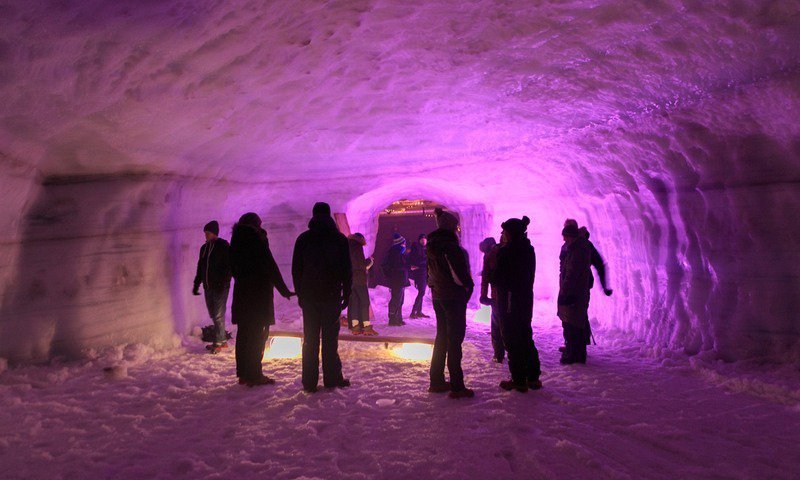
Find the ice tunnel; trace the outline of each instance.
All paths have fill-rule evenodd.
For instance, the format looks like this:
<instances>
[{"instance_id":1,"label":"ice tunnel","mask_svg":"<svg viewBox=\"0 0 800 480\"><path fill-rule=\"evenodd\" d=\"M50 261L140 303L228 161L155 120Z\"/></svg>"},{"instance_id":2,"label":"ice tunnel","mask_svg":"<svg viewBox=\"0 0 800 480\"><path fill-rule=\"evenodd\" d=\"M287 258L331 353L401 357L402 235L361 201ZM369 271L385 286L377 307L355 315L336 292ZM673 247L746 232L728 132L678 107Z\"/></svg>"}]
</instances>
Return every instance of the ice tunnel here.
<instances>
[{"instance_id":1,"label":"ice tunnel","mask_svg":"<svg viewBox=\"0 0 800 480\"><path fill-rule=\"evenodd\" d=\"M160 1L0 2L0 185L4 202L0 203L0 357L19 363L80 354L83 349L133 342L167 346L188 333L204 314L189 294L203 223L218 218L226 235L239 214L252 210L263 216L279 266L287 273L294 239L305 227L314 201L327 201L369 238L375 235L377 211L400 198L425 198L452 206L465 220L465 247L476 256L480 238L497 234L504 219L526 215L533 219L529 234L540 258L535 290L537 301L552 302L556 292L561 225L568 216L587 226L608 264L615 295L592 304L592 316L601 328L618 330L655 347L716 354L722 360L800 361L800 221L800 3L792 1L442 1L355 0L342 2Z\"/></svg>"}]
</instances>

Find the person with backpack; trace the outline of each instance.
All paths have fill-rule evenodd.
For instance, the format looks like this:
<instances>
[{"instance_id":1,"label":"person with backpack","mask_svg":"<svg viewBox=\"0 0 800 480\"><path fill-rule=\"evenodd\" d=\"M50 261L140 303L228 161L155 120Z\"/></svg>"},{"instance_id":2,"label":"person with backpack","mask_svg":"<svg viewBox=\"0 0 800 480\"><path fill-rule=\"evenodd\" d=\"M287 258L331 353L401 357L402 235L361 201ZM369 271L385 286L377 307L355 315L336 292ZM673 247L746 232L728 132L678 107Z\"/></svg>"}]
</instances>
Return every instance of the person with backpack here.
<instances>
[{"instance_id":1,"label":"person with backpack","mask_svg":"<svg viewBox=\"0 0 800 480\"><path fill-rule=\"evenodd\" d=\"M591 251L587 239L581 235L576 225L569 224L562 229L562 234L567 250L561 258L559 285L559 293L557 303L557 315L561 319L566 343L560 364L586 363L586 355L588 320L589 293L592 285L591 260Z\"/></svg>"},{"instance_id":2,"label":"person with backpack","mask_svg":"<svg viewBox=\"0 0 800 480\"><path fill-rule=\"evenodd\" d=\"M307 230L299 235L295 244L292 262L292 274L303 316L302 383L306 392L312 393L318 390L320 345L322 352L323 383L326 388L341 388L350 386L350 381L343 377L341 360L338 354L339 318L342 311L348 306L353 280L353 274L348 240L338 229L327 203L319 202L314 205Z\"/></svg>"},{"instance_id":3,"label":"person with backpack","mask_svg":"<svg viewBox=\"0 0 800 480\"><path fill-rule=\"evenodd\" d=\"M212 354L217 354L222 350L228 348L225 324L225 312L230 289L231 275L231 268L229 254L229 242L219 237L219 225L214 219L203 227L206 242L201 246L194 280L192 293L200 296L199 289L202 284L206 307L214 326L214 334L213 343L206 347Z\"/></svg>"},{"instance_id":4,"label":"person with backpack","mask_svg":"<svg viewBox=\"0 0 800 480\"><path fill-rule=\"evenodd\" d=\"M294 295L286 285L270 249L267 233L262 227L262 220L256 213L250 212L241 216L233 228L230 250L231 267L234 280L232 308L232 322L238 326L236 338L236 372L240 384L251 386L275 384L275 380L264 375L262 369L262 361L270 326L275 324L274 301L274 288L283 296L288 299Z\"/></svg>"},{"instance_id":5,"label":"person with backpack","mask_svg":"<svg viewBox=\"0 0 800 480\"><path fill-rule=\"evenodd\" d=\"M438 208L435 211L438 229L428 235L427 257L428 279L431 290L436 321L436 333L430 370L430 382L429 393L448 393L451 398L474 398L474 391L465 387L462 365L462 345L466 331L466 314L467 304L473 292L474 285L470 270L467 252L461 247L457 233L459 222L455 215ZM446 381L444 373L446 363L451 381Z\"/></svg>"}]
</instances>

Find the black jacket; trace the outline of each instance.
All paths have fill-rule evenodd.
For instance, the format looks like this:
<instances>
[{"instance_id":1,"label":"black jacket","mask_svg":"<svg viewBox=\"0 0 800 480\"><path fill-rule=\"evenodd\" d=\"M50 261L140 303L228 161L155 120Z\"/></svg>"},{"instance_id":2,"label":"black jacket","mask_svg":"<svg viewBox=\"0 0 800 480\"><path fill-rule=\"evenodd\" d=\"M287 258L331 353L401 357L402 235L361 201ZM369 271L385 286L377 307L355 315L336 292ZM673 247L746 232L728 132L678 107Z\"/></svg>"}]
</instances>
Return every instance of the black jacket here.
<instances>
[{"instance_id":1,"label":"black jacket","mask_svg":"<svg viewBox=\"0 0 800 480\"><path fill-rule=\"evenodd\" d=\"M497 293L497 305L502 318L512 318L521 321L530 321L532 313L533 299L533 286L535 277L536 263L535 251L531 244L529 239L523 237L511 240L496 250L496 265L492 273L492 283Z\"/></svg>"},{"instance_id":2,"label":"black jacket","mask_svg":"<svg viewBox=\"0 0 800 480\"><path fill-rule=\"evenodd\" d=\"M408 275L408 256L403 251L401 245L393 245L388 251L382 263L381 268L389 288L399 288L409 286Z\"/></svg>"},{"instance_id":3,"label":"black jacket","mask_svg":"<svg viewBox=\"0 0 800 480\"><path fill-rule=\"evenodd\" d=\"M364 244L353 238L348 238L350 256L353 273L353 277L352 281L353 285L366 286L368 279L368 271L372 264L372 258L366 258L364 252Z\"/></svg>"},{"instance_id":4,"label":"black jacket","mask_svg":"<svg viewBox=\"0 0 800 480\"><path fill-rule=\"evenodd\" d=\"M471 294L474 285L469 266L467 252L460 246L458 238L454 231L439 229L428 235L427 256L428 282L434 299L450 300L455 299L465 299L467 294Z\"/></svg>"},{"instance_id":5,"label":"black jacket","mask_svg":"<svg viewBox=\"0 0 800 480\"><path fill-rule=\"evenodd\" d=\"M197 290L202 283L204 290L218 290L229 288L231 277L231 269L229 255L229 245L227 241L218 237L213 241L204 243L200 250L199 258L196 271L196 275L194 279L194 289Z\"/></svg>"},{"instance_id":6,"label":"black jacket","mask_svg":"<svg viewBox=\"0 0 800 480\"><path fill-rule=\"evenodd\" d=\"M421 245L419 242L415 242L411 245L408 258L408 262L410 271L409 276L417 282L424 281L427 279L427 261L426 246ZM416 267L416 269L411 269L411 267Z\"/></svg>"},{"instance_id":7,"label":"black jacket","mask_svg":"<svg viewBox=\"0 0 800 480\"><path fill-rule=\"evenodd\" d=\"M597 272L601 285L604 290L608 288L607 283L606 266L604 260L592 242L588 240L589 234L584 227L585 234L584 234L588 244L588 248L590 252L590 258L591 264ZM567 253L567 247L566 243L562 245L559 259L562 265ZM592 276L590 288L594 286L594 279Z\"/></svg>"},{"instance_id":8,"label":"black jacket","mask_svg":"<svg viewBox=\"0 0 800 480\"><path fill-rule=\"evenodd\" d=\"M292 272L294 287L301 303L306 298L319 301L338 301L349 298L352 286L352 268L348 240L338 229L333 218L327 215L318 215L309 220L308 229L297 238L293 253Z\"/></svg>"},{"instance_id":9,"label":"black jacket","mask_svg":"<svg viewBox=\"0 0 800 480\"><path fill-rule=\"evenodd\" d=\"M266 232L247 226L238 225L234 227L231 240L230 253L232 274L235 279L231 311L233 324L255 323L263 323L270 325L275 324L273 296L276 287L282 295L287 296L291 293L286 285L270 250Z\"/></svg>"}]
</instances>

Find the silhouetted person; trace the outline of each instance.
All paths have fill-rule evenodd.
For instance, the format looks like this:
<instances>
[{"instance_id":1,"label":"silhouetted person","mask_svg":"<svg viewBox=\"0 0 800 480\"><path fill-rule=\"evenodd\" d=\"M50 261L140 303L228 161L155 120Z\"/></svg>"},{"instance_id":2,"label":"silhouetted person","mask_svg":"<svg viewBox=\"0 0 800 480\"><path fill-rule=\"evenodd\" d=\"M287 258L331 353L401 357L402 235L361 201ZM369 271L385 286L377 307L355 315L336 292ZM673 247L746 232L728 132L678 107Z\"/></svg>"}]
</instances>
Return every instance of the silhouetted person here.
<instances>
[{"instance_id":1,"label":"silhouetted person","mask_svg":"<svg viewBox=\"0 0 800 480\"><path fill-rule=\"evenodd\" d=\"M281 295L288 299L293 295L287 287L271 252L266 231L261 227L262 221L257 214L250 212L241 216L238 222L234 225L231 241L230 254L234 285L232 308L232 323L238 325L236 340L236 370L240 385L245 384L249 386L273 384L274 380L262 374L262 360L270 326L275 324L274 305L274 289L278 290Z\"/></svg>"},{"instance_id":2,"label":"silhouetted person","mask_svg":"<svg viewBox=\"0 0 800 480\"><path fill-rule=\"evenodd\" d=\"M367 282L368 271L373 264L373 258L365 258L364 249L367 240L360 232L348 236L350 257L353 274L353 284L348 307L348 324L352 333L373 336L378 334L371 325L370 316L370 301Z\"/></svg>"},{"instance_id":3,"label":"silhouetted person","mask_svg":"<svg viewBox=\"0 0 800 480\"><path fill-rule=\"evenodd\" d=\"M431 289L436 321L436 335L431 363L429 392L440 393L450 391L450 398L473 397L475 392L466 388L461 364L462 356L462 345L466 329L466 310L468 301L472 294L474 286L470 271L467 253L460 245L457 233L458 219L452 214L437 207L435 211L438 229L428 236L427 255L428 278ZM451 382L446 382L444 372L446 362Z\"/></svg>"},{"instance_id":4,"label":"silhouetted person","mask_svg":"<svg viewBox=\"0 0 800 480\"><path fill-rule=\"evenodd\" d=\"M347 238L338 231L328 204L320 202L313 206L313 215L308 225L308 229L298 237L294 249L292 268L294 284L303 314L304 340L302 358L302 381L305 392L313 392L317 390L319 371L320 339L322 351L323 385L328 388L346 387L351 383L342 377L342 365L338 354L339 316L348 305L352 283L352 268Z\"/></svg>"},{"instance_id":5,"label":"silhouetted person","mask_svg":"<svg viewBox=\"0 0 800 480\"><path fill-rule=\"evenodd\" d=\"M496 269L497 253L500 247L492 237L488 237L479 244L480 251L484 254L483 261L483 266L481 276L481 283L480 304L491 307L490 331L493 350L493 361L499 363L503 362L505 355L505 351L498 313L497 298L497 293L495 287L491 284L491 280L495 269Z\"/></svg>"},{"instance_id":6,"label":"silhouetted person","mask_svg":"<svg viewBox=\"0 0 800 480\"><path fill-rule=\"evenodd\" d=\"M592 284L591 261L591 253L588 240L580 234L578 228L571 224L564 227L562 234L566 247L566 251L561 261L560 276L560 287L558 299L558 315L562 322L566 344L565 349L560 360L562 364L585 363L586 359L586 331L588 327L588 316L589 292Z\"/></svg>"},{"instance_id":7,"label":"silhouetted person","mask_svg":"<svg viewBox=\"0 0 800 480\"><path fill-rule=\"evenodd\" d=\"M202 283L206 306L210 317L215 327L215 338L212 345L206 347L210 352L215 354L228 347L225 325L225 312L230 289L231 273L229 254L229 245L227 241L218 237L219 233L219 225L217 221L211 221L203 227L206 240L200 250L193 290L193 295L199 295L199 288Z\"/></svg>"},{"instance_id":8,"label":"silhouetted person","mask_svg":"<svg viewBox=\"0 0 800 480\"><path fill-rule=\"evenodd\" d=\"M539 355L532 337L533 284L535 278L536 262L535 251L525 232L530 221L525 215L522 219L511 218L502 224L503 245L497 250L496 265L492 278L497 294L497 309L502 332L502 336L508 355L508 363L511 379L500 383L500 387L506 390L516 390L525 393L529 388L536 389L541 388Z\"/></svg>"},{"instance_id":9,"label":"silhouetted person","mask_svg":"<svg viewBox=\"0 0 800 480\"><path fill-rule=\"evenodd\" d=\"M427 241L427 234L420 234L417 241L413 243L410 248L409 257L410 277L414 282L417 293L413 306L410 318L430 318L430 316L422 312L423 301L427 286L427 255L426 251Z\"/></svg>"},{"instance_id":10,"label":"silhouetted person","mask_svg":"<svg viewBox=\"0 0 800 480\"><path fill-rule=\"evenodd\" d=\"M384 258L382 265L382 270L390 289L391 295L388 307L389 326L400 326L405 325L402 314L402 308L404 301L404 289L409 286L408 277L408 259L406 245L406 239L398 233L394 233L392 239L392 244Z\"/></svg>"},{"instance_id":11,"label":"silhouetted person","mask_svg":"<svg viewBox=\"0 0 800 480\"><path fill-rule=\"evenodd\" d=\"M590 240L588 243L590 249L591 259L591 264L595 269L600 280L603 291L606 296L612 296L613 290L608 287L605 262L593 243ZM587 319L587 326L585 330L586 342L590 346L592 337L591 326ZM585 226L578 228L579 235L589 240L590 234ZM572 219L566 219L564 226L572 225L577 228L578 224L576 220ZM566 254L566 242L561 247L560 262ZM560 347L559 351L563 352L566 347ZM592 288L594 284L594 277L592 277Z\"/></svg>"}]
</instances>

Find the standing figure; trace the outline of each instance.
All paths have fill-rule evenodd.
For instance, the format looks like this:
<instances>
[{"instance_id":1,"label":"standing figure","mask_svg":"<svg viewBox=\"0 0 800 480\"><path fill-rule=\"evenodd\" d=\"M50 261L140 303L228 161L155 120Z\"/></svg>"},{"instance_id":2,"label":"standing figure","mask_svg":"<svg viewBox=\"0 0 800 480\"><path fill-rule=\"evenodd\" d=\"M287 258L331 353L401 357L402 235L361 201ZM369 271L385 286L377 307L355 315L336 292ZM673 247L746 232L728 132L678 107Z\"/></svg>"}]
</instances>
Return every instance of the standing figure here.
<instances>
[{"instance_id":1,"label":"standing figure","mask_svg":"<svg viewBox=\"0 0 800 480\"><path fill-rule=\"evenodd\" d=\"M235 280L232 305L232 323L238 325L236 340L236 370L239 383L250 386L271 384L275 381L262 373L262 360L270 326L275 324L274 303L274 288L288 300L293 294L287 287L269 247L267 232L261 227L262 221L257 214L251 212L242 215L233 228L230 251L232 273Z\"/></svg>"},{"instance_id":2,"label":"standing figure","mask_svg":"<svg viewBox=\"0 0 800 480\"><path fill-rule=\"evenodd\" d=\"M361 334L371 336L378 335L371 324L370 317L370 302L367 283L368 270L373 266L373 258L365 258L364 251L366 240L362 233L356 233L348 236L350 257L353 273L352 290L348 307L348 325L353 334Z\"/></svg>"},{"instance_id":3,"label":"standing figure","mask_svg":"<svg viewBox=\"0 0 800 480\"><path fill-rule=\"evenodd\" d=\"M427 256L428 278L431 289L436 322L436 333L430 371L430 382L429 393L443 393L448 391L451 398L473 397L475 392L465 387L463 371L461 366L462 354L462 345L466 330L466 307L475 286L470 272L467 252L460 246L457 232L459 224L457 217L437 207L435 211L438 229L428 236ZM446 382L444 372L446 362L451 381Z\"/></svg>"},{"instance_id":4,"label":"standing figure","mask_svg":"<svg viewBox=\"0 0 800 480\"><path fill-rule=\"evenodd\" d=\"M493 273L493 284L496 289L497 310L502 332L502 336L508 355L508 363L511 379L500 383L500 387L506 390L516 390L520 392L541 388L539 355L532 337L533 284L535 278L536 262L535 251L525 232L530 221L525 215L522 219L511 218L502 224L503 242L496 255L496 267Z\"/></svg>"},{"instance_id":5,"label":"standing figure","mask_svg":"<svg viewBox=\"0 0 800 480\"><path fill-rule=\"evenodd\" d=\"M405 287L409 286L408 275L408 260L406 244L406 239L398 233L394 233L392 239L392 245L388 251L382 263L382 270L391 292L391 297L388 306L388 326L400 326L405 325L402 315L402 309L404 301L404 293Z\"/></svg>"},{"instance_id":6,"label":"standing figure","mask_svg":"<svg viewBox=\"0 0 800 480\"><path fill-rule=\"evenodd\" d=\"M586 363L586 331L588 327L588 316L589 294L592 283L591 262L591 253L587 239L579 234L579 229L571 224L564 227L562 234L566 246L566 250L561 260L560 277L560 287L558 299L558 316L562 321L566 345L560 361L563 364Z\"/></svg>"},{"instance_id":7,"label":"standing figure","mask_svg":"<svg viewBox=\"0 0 800 480\"><path fill-rule=\"evenodd\" d=\"M199 295L199 288L202 283L207 310L216 330L215 338L212 344L206 347L211 353L215 354L228 347L225 325L225 311L230 290L231 272L229 253L229 245L227 241L218 237L219 233L219 225L217 221L211 221L203 227L206 240L200 250L193 290L193 295Z\"/></svg>"},{"instance_id":8,"label":"standing figure","mask_svg":"<svg viewBox=\"0 0 800 480\"><path fill-rule=\"evenodd\" d=\"M410 276L414 283L417 290L417 295L415 299L410 318L430 318L430 316L422 312L423 299L427 288L427 281L428 277L427 268L427 255L426 251L427 239L427 234L420 234L417 241L412 244L409 255Z\"/></svg>"},{"instance_id":9,"label":"standing figure","mask_svg":"<svg viewBox=\"0 0 800 480\"><path fill-rule=\"evenodd\" d=\"M319 202L314 205L308 229L297 238L293 253L292 270L294 284L303 315L304 340L302 354L302 381L305 392L317 392L319 374L320 340L322 352L323 383L326 388L338 388L350 386L349 380L343 378L341 361L338 354L339 316L348 305L351 292L353 275L348 240L337 228L328 203Z\"/></svg>"},{"instance_id":10,"label":"standing figure","mask_svg":"<svg viewBox=\"0 0 800 480\"><path fill-rule=\"evenodd\" d=\"M484 254L483 261L483 266L481 276L481 283L480 304L492 307L491 308L490 333L493 350L493 362L500 363L504 362L505 352L500 323L496 289L491 281L497 262L497 253L500 247L492 237L488 237L479 244L480 251Z\"/></svg>"},{"instance_id":11,"label":"standing figure","mask_svg":"<svg viewBox=\"0 0 800 480\"><path fill-rule=\"evenodd\" d=\"M578 228L579 235L587 239L591 256L591 264L595 269L599 278L603 291L606 296L612 296L613 290L608 287L606 269L606 265L602 257L594 245L589 239L590 234L585 226ZM591 324L587 321L587 325L585 330L586 342L587 346L591 345L592 337ZM578 224L576 220L572 219L568 219L564 221L564 226L572 225L577 228ZM562 262L566 254L566 242L562 246L560 256L560 262ZM560 347L559 351L564 352L567 347ZM594 285L594 277L592 277L592 282L591 289Z\"/></svg>"}]
</instances>

